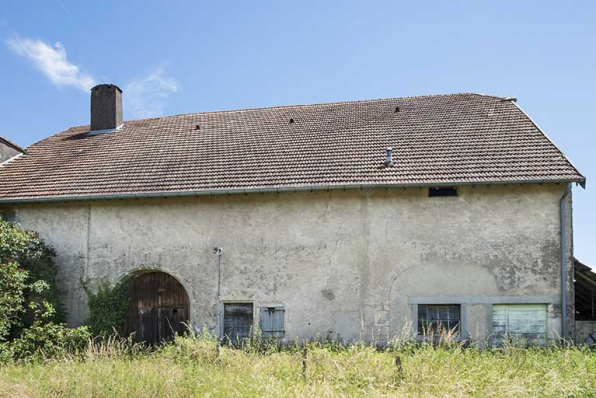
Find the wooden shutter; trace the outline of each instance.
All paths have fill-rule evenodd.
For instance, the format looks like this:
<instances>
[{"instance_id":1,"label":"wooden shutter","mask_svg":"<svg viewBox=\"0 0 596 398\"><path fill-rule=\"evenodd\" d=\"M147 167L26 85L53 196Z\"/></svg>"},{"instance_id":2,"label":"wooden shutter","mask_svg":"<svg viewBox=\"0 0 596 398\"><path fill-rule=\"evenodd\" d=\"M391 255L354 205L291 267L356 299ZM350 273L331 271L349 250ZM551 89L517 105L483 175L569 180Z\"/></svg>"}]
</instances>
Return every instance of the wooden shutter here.
<instances>
[{"instance_id":1,"label":"wooden shutter","mask_svg":"<svg viewBox=\"0 0 596 398\"><path fill-rule=\"evenodd\" d=\"M493 305L493 342L496 344L501 344L506 337L524 339L528 341L535 341L542 345L546 342L547 330L547 306L544 304L513 304L509 305Z\"/></svg>"},{"instance_id":2,"label":"wooden shutter","mask_svg":"<svg viewBox=\"0 0 596 398\"><path fill-rule=\"evenodd\" d=\"M285 331L284 318L285 314L285 310L284 306L270 306L272 307L263 306L261 309L260 319L261 321L261 331L263 337L268 337L283 338Z\"/></svg>"}]
</instances>

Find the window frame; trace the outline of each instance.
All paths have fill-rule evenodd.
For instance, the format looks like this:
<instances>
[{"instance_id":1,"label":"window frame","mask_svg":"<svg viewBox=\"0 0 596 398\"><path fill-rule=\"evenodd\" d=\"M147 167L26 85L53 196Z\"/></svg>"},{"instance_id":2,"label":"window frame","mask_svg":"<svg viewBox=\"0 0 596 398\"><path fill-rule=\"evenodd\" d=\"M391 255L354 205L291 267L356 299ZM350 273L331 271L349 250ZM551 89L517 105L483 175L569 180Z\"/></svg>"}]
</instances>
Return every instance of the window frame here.
<instances>
[{"instance_id":1,"label":"window frame","mask_svg":"<svg viewBox=\"0 0 596 398\"><path fill-rule=\"evenodd\" d=\"M258 316L256 312L258 307L254 301L250 300L221 300L219 306L219 325L218 327L220 339L226 339L225 330L225 306L231 304L252 304L252 320L251 329L254 334L255 327L258 325Z\"/></svg>"},{"instance_id":2,"label":"window frame","mask_svg":"<svg viewBox=\"0 0 596 398\"><path fill-rule=\"evenodd\" d=\"M503 344L507 338L517 338L526 339L527 344L531 344L536 343L540 345L546 345L550 339L549 332L549 322L550 304L546 303L533 303L516 302L512 303L493 303L490 307L491 326L490 333L490 343L497 346ZM509 329L504 332L506 333L499 333L495 331L495 307L500 307L507 307L507 312L506 314L507 318L506 327L509 328L510 317L509 319L511 307L518 307L518 308L535 306L536 307L544 307L544 327L545 329L543 335L533 338L529 338L523 335L531 333L512 334Z\"/></svg>"},{"instance_id":3,"label":"window frame","mask_svg":"<svg viewBox=\"0 0 596 398\"><path fill-rule=\"evenodd\" d=\"M416 327L419 335L426 335L430 329L432 327L432 333L436 333L440 330L455 330L456 334L460 337L462 328L462 304L438 304L430 303L428 304L417 304L417 318ZM456 310L457 318L452 317L452 310ZM432 314L429 314L429 310L435 312L436 317L433 318ZM446 316L441 315L441 310L446 310ZM426 312L426 316L422 317L423 310ZM455 322L458 326L453 326L451 322ZM430 326L428 324L438 324L438 326ZM447 327L442 324L447 322Z\"/></svg>"},{"instance_id":4,"label":"window frame","mask_svg":"<svg viewBox=\"0 0 596 398\"><path fill-rule=\"evenodd\" d=\"M423 341L425 337L418 333L418 305L459 305L460 309L460 319L459 332L456 339L461 341L469 337L468 332L467 318L468 316L468 308L470 304L465 297L454 297L438 296L434 297L430 296L412 296L408 301L410 306L412 325L411 324L412 332L418 337L416 337L419 341Z\"/></svg>"}]
</instances>

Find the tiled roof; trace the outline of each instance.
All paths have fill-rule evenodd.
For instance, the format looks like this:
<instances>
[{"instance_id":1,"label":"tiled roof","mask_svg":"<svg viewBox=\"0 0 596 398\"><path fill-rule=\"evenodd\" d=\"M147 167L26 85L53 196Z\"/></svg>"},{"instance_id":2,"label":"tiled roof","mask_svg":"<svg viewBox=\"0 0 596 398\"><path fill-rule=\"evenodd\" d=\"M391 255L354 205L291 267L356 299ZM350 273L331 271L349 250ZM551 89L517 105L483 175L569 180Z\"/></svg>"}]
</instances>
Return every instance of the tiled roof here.
<instances>
[{"instance_id":1,"label":"tiled roof","mask_svg":"<svg viewBox=\"0 0 596 398\"><path fill-rule=\"evenodd\" d=\"M583 182L584 178L560 151L512 101L498 97L474 94L455 94L308 105L289 106L180 115L124 122L122 130L108 134L88 135L89 126L74 127L27 147L27 154L0 169L0 200L87 197L106 195L146 195L200 193L216 193L225 191L327 188L364 185L429 185L485 183L570 181ZM387 147L393 147L394 166L384 167Z\"/></svg>"}]
</instances>

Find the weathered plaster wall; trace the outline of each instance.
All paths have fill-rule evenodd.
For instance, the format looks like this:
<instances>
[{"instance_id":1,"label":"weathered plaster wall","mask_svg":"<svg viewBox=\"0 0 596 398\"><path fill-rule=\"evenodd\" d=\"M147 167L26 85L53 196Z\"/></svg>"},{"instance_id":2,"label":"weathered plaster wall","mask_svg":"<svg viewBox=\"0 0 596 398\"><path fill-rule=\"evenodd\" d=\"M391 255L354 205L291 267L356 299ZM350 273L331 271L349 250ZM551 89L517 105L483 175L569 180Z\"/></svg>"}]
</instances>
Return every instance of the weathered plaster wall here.
<instances>
[{"instance_id":1,"label":"weathered plaster wall","mask_svg":"<svg viewBox=\"0 0 596 398\"><path fill-rule=\"evenodd\" d=\"M417 188L362 191L343 191L237 195L203 197L24 205L18 207L18 217L24 226L39 231L58 251L62 282L67 291L70 325L80 324L86 317L86 299L79 280L88 280L93 286L102 281L114 282L141 268L161 269L178 278L190 294L192 323L216 328L221 300L253 300L256 305L285 304L287 337L340 336L346 339L370 339L383 342L402 331L412 320L416 304L450 302L462 304L464 328L467 334L482 340L491 329L491 302L536 302L549 304L549 334L555 337L560 330L560 269L559 202L565 186L553 185L459 187L459 197L428 198L426 189ZM221 259L221 296L217 297L218 257L211 252L216 245L223 248Z\"/></svg>"}]
</instances>

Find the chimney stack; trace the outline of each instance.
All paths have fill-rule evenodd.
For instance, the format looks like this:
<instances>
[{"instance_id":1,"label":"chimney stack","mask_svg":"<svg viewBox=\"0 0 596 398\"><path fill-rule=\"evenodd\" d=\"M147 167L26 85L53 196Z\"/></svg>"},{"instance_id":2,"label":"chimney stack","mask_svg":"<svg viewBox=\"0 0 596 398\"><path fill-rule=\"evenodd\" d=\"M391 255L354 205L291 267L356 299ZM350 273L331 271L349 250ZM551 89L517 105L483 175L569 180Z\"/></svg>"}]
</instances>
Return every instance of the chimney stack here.
<instances>
[{"instance_id":1,"label":"chimney stack","mask_svg":"<svg viewBox=\"0 0 596 398\"><path fill-rule=\"evenodd\" d=\"M91 132L105 130L113 130L122 125L122 91L118 86L110 84L101 84L91 88Z\"/></svg>"}]
</instances>

